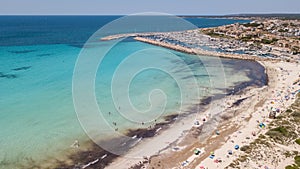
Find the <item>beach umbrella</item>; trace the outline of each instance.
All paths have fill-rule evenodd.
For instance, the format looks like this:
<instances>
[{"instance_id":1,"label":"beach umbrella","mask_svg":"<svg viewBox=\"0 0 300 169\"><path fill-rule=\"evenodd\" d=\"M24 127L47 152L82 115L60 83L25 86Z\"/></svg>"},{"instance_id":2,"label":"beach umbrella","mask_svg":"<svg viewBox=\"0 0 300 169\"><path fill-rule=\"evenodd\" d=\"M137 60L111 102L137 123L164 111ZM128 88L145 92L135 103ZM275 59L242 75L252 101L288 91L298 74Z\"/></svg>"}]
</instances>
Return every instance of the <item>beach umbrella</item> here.
<instances>
[{"instance_id":1,"label":"beach umbrella","mask_svg":"<svg viewBox=\"0 0 300 169\"><path fill-rule=\"evenodd\" d=\"M183 162L182 165L183 166L187 166L189 162L189 160L188 162L187 160Z\"/></svg>"},{"instance_id":2,"label":"beach umbrella","mask_svg":"<svg viewBox=\"0 0 300 169\"><path fill-rule=\"evenodd\" d=\"M196 155L198 155L202 152L200 150L196 149L195 148L194 153Z\"/></svg>"},{"instance_id":3,"label":"beach umbrella","mask_svg":"<svg viewBox=\"0 0 300 169\"><path fill-rule=\"evenodd\" d=\"M239 145L235 145L235 147L234 147L237 151L239 149Z\"/></svg>"},{"instance_id":4,"label":"beach umbrella","mask_svg":"<svg viewBox=\"0 0 300 169\"><path fill-rule=\"evenodd\" d=\"M267 126L263 123L260 123L259 126L261 128L265 128Z\"/></svg>"},{"instance_id":5,"label":"beach umbrella","mask_svg":"<svg viewBox=\"0 0 300 169\"><path fill-rule=\"evenodd\" d=\"M231 155L233 154L232 150L228 150L228 154Z\"/></svg>"},{"instance_id":6,"label":"beach umbrella","mask_svg":"<svg viewBox=\"0 0 300 169\"><path fill-rule=\"evenodd\" d=\"M213 154L208 157L211 159L212 159L216 156L214 155Z\"/></svg>"}]
</instances>

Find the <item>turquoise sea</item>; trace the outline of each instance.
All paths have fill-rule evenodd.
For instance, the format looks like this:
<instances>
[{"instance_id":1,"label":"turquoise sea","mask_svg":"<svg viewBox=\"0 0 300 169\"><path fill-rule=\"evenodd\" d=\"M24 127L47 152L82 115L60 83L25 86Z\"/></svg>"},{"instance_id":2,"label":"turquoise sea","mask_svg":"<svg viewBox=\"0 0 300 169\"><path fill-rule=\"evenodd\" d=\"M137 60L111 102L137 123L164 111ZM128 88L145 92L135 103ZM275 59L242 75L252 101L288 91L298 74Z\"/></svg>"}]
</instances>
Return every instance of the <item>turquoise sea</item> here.
<instances>
[{"instance_id":1,"label":"turquoise sea","mask_svg":"<svg viewBox=\"0 0 300 169\"><path fill-rule=\"evenodd\" d=\"M82 144L89 139L82 128L77 117L74 107L72 93L72 81L75 64L86 40L103 25L121 16L0 16L0 136L0 168L6 169L23 168L33 168L54 159L65 158L66 152L70 153L70 146L76 139ZM228 93L228 89L240 85L241 88L250 85L262 85L266 77L255 77L253 71L264 71L257 63L244 61L221 59L226 79L226 85L218 85L218 81L223 75L218 72L211 58L206 56L199 57L170 50L166 52L160 52L163 48L135 41L129 38L120 42L111 49L99 67L95 81L95 96L100 109L108 123L115 129L113 123L117 123L118 129L122 132L131 128L139 128L143 126L135 121L131 121L118 114L121 108L122 112L127 107L114 105L110 83L117 67L131 54L137 52L135 57L142 57L143 62L155 62L154 58L161 58L160 62L166 67L172 68L174 74L182 74L178 77L186 79L191 77L184 77L184 70L179 71L180 64L172 56L182 59L195 76L198 86L204 89L210 88L211 83L219 87L206 92L202 91L200 100L194 100L195 105L207 96ZM149 93L154 89L159 89L164 92L168 100L163 113L157 120L162 120L163 116L178 112L181 98L180 87L170 74L154 69L140 72L132 80L128 90L133 105L140 110L147 110L151 105L148 99ZM187 20L199 27L207 27L248 21L223 19L187 18ZM137 68L139 61L126 67L126 71L120 71L119 77L126 78L131 69ZM95 47L84 49L91 52L104 46L110 42L97 42ZM159 107L155 107L144 116L153 117L148 113L158 111ZM113 98L122 100L122 91L117 91L119 97ZM183 105L183 111L191 111L192 109ZM195 86L190 86L189 93L193 93ZM206 71L207 67L210 67L210 74ZM151 49L147 52L137 53L141 51ZM158 104L163 100L156 99ZM205 59L206 65L201 62Z\"/></svg>"}]
</instances>

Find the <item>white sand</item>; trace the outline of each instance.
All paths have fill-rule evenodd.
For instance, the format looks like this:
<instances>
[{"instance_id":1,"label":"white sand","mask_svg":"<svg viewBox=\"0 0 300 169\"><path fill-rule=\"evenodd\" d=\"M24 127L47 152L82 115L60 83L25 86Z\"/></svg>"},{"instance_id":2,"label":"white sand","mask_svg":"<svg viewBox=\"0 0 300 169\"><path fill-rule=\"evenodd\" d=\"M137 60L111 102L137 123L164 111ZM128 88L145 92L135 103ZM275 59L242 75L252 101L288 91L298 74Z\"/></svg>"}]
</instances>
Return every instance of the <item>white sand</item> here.
<instances>
[{"instance_id":1,"label":"white sand","mask_svg":"<svg viewBox=\"0 0 300 169\"><path fill-rule=\"evenodd\" d=\"M281 111L285 111L295 100L295 97L291 97L288 101L283 96L289 95L293 92L300 89L300 85L291 85L299 78L299 74L300 70L299 64L293 63L285 63L281 62L277 63L264 62L263 64L267 67L269 71L272 69L276 70L276 72L268 72L269 76L271 79L268 93L262 92L258 90L252 92L256 96L267 97L267 99L262 106L254 108L252 103L249 107L249 109L240 114L235 118L233 119L233 123L239 124L238 123L242 124L238 131L228 137L231 138L218 149L214 151L215 157L214 159L220 158L223 161L220 163L215 163L214 160L207 158L199 164L196 168L200 168L201 165L209 169L224 168L227 166L242 153L244 153L239 150L234 150L234 146L238 145L241 147L248 144L258 137L259 133L265 133L271 120L268 117L270 107L280 108ZM276 166L271 162L275 159L271 158L270 157L268 161L264 161L262 166L260 166L256 163L252 161L244 168L261 168L266 166L269 168L283 168L289 164L292 164L293 160L285 157L277 157L283 160ZM267 128L262 129L258 127L258 122L262 122L266 124ZM228 150L232 150L234 155L227 157ZM245 121L242 117L246 117L252 115L249 121ZM252 132L254 132L258 135L252 136ZM292 150L297 150L297 147L289 149ZM278 147L282 149L286 149L286 147ZM250 139L246 139L246 137L250 137ZM284 70L280 70L281 67ZM280 93L281 90L284 93ZM273 100L274 104L271 103Z\"/></svg>"},{"instance_id":2,"label":"white sand","mask_svg":"<svg viewBox=\"0 0 300 169\"><path fill-rule=\"evenodd\" d=\"M249 98L233 109L243 110L237 116L231 119L233 125L240 126L238 131L235 132L226 139L227 141L218 149L214 151L215 157L214 159L222 158L222 163L215 163L213 159L207 158L201 162L196 161L200 156L191 155L188 159L190 163L184 168L190 168L192 163L197 164L197 168L204 166L209 169L224 168L240 155L241 151L239 150L234 150L234 146L238 145L241 147L251 142L258 137L259 133L266 133L270 120L268 117L270 106L279 108L283 111L291 104L293 103L295 98L291 97L288 101L283 97L299 89L299 86L294 86L295 88L291 89L292 84L299 78L299 72L300 68L298 64L294 63L278 62L261 62L268 70L268 75L270 79L268 87L259 88L252 89L241 95L231 96L211 103L209 111L204 113L205 114L214 112L218 113L225 108L224 115L233 108L228 108L232 103L241 98L247 97ZM144 139L137 146L130 150L126 156L117 158L113 163L106 167L111 169L118 168L120 169L127 168L145 160L143 157L148 157L162 153L162 149L166 153L174 153L173 147L177 146L176 144L170 145L176 141L183 139L187 131L191 129L195 120L195 116L191 115L177 122L170 128L164 131L160 131L158 135L152 138ZM278 166L286 166L293 159L282 160L282 164ZM258 121L266 124L267 128L263 129L258 127ZM249 164L249 168L259 168L256 163ZM227 158L228 150L233 150L233 155ZM271 162L264 162L270 168L274 168ZM226 130L225 126L221 128L220 132ZM264 103L259 106L256 104L263 101ZM251 136L254 131L257 136ZM284 92L279 95L279 91L283 91ZM247 122L245 118L251 118ZM176 161L176 163L182 163L182 161ZM272 100L275 104L270 104ZM202 116L197 119L201 120ZM246 139L246 137L250 137L250 139Z\"/></svg>"}]
</instances>

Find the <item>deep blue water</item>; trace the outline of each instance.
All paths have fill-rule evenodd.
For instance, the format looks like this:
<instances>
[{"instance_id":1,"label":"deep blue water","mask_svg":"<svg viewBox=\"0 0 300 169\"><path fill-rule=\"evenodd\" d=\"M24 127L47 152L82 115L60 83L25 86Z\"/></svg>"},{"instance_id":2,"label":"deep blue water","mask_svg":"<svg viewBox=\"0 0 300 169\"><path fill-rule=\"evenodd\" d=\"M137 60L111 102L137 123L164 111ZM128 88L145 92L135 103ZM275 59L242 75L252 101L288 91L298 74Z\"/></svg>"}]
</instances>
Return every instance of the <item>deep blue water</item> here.
<instances>
[{"instance_id":1,"label":"deep blue water","mask_svg":"<svg viewBox=\"0 0 300 169\"><path fill-rule=\"evenodd\" d=\"M92 34L104 25L121 16L0 16L0 140L0 169L27 168L32 165L50 164L52 159L65 159L65 153L72 151L69 146L76 140L83 142L88 139L80 125L74 108L72 94L72 81L74 69L78 55L82 52L86 58L95 56L105 49L112 42L97 42L82 51L82 47ZM133 62L128 62L119 73L119 81L124 82L130 78L127 73L138 68L144 64L153 63L166 69L170 70L169 74L156 70L143 71L137 74L128 90L132 103L137 109L146 110L151 106L148 99L150 92L154 89L159 89L165 92L168 101L163 115L167 115L178 111L181 95L177 81L170 75L179 76L179 81L188 82L194 77L196 78L197 86L187 83L188 89L183 97L192 97L196 88L210 88L213 82L214 87L210 94L222 93L227 87L231 87L242 82L251 80L246 76L253 67L249 66L237 67L238 61L222 59L222 72L217 70L221 67L215 64L214 59L204 56L200 58L194 56L131 40L120 42L112 48L100 65L95 81L96 82L95 91L98 104L109 124L116 121L120 124L117 128L137 128L136 123L130 121L118 114L118 104L114 105L110 91L110 83L115 71L122 62L131 57L135 58ZM200 27L216 26L238 22L247 22L242 21L223 19L188 18L187 20ZM119 95L114 99L123 106L119 107L122 111L129 109L122 101L126 94L123 89L122 83L120 83L115 92ZM154 101L155 105L163 102L159 94L154 92L154 96L158 96ZM153 113L159 110L160 104L144 116L152 117ZM227 74L225 85L219 80ZM83 64L86 71L93 63ZM190 68L194 75L185 74ZM96 121L91 121L91 125L98 123L97 118ZM192 100L195 105L200 100ZM204 98L208 94L202 93ZM183 105L184 109L190 107ZM205 67L202 61L206 61ZM206 70L210 69L210 75ZM87 112L89 107L84 108ZM84 87L82 91L87 91ZM113 115L108 115L109 111ZM105 124L101 122L100 126ZM51 161L42 161L46 159ZM83 98L83 102L87 99Z\"/></svg>"},{"instance_id":2,"label":"deep blue water","mask_svg":"<svg viewBox=\"0 0 300 169\"><path fill-rule=\"evenodd\" d=\"M104 25L114 20L119 18L123 16L0 16L0 46L19 46L30 45L53 44L67 44L71 45L82 46L88 39L92 34ZM212 27L240 22L242 23L250 21L244 20L218 19L194 18L184 18L188 21L200 28L208 27Z\"/></svg>"}]
</instances>

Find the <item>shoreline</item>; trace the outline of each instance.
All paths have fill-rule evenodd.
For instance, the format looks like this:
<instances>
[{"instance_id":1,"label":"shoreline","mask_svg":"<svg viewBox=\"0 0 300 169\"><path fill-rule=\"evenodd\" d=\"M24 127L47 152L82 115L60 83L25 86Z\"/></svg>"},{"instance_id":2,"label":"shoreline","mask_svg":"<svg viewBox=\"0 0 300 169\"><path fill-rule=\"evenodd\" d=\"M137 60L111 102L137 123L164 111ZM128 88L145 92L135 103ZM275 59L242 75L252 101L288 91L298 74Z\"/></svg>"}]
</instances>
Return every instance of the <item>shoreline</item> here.
<instances>
[{"instance_id":1,"label":"shoreline","mask_svg":"<svg viewBox=\"0 0 300 169\"><path fill-rule=\"evenodd\" d=\"M263 62L264 65L269 76L269 83L267 87L257 88L250 90L246 89L243 95L241 94L242 98L246 98L241 104L235 108L234 116L230 116L231 108L224 112L223 115L224 121L218 125L217 129L212 131L210 135L205 141L201 142L197 141L189 145L184 149L175 152L170 149L162 154L158 157L152 157L149 167L161 168L181 168L182 162L188 160L188 166L184 168L197 168L202 167L211 169L227 167L233 160L237 158L237 154L241 152L234 150L234 144L244 145L243 141L250 142L257 138L259 134L265 132L264 130L257 130L255 126L257 126L256 120L260 120L264 119L265 123L269 124L270 119L260 117L260 119L254 114L256 110L261 110L261 107L268 103L268 98L274 93L270 92L273 91L277 88L276 79L278 74L274 74L274 70L277 71L276 66L268 62ZM200 156L193 155L193 151L196 147L204 150L203 154L199 155ZM214 160L210 159L211 152L214 152L215 158L213 159L221 159L222 163L215 163ZM228 150L233 150L235 155L227 159L226 156ZM255 137L245 138L251 134L253 128L254 127L257 132ZM286 105L285 108L290 105L293 101L291 98ZM256 98L260 95L266 95L260 100ZM239 97L235 98L230 98L229 101L235 101ZM266 110L264 117L268 115L268 111ZM217 131L221 133L219 134L212 133ZM286 63L278 63L282 66ZM295 66L295 64L291 63L289 64ZM234 143L230 142L235 139ZM292 82L294 78L289 81ZM158 166L164 164L162 167Z\"/></svg>"},{"instance_id":2,"label":"shoreline","mask_svg":"<svg viewBox=\"0 0 300 169\"><path fill-rule=\"evenodd\" d=\"M115 159L120 156L112 153L109 151L103 149L91 140L90 140L82 144L87 145L88 148L82 150L78 147L80 149L75 149L75 152L72 153L67 157L69 162L65 163L62 161L56 161L57 165L56 164L55 168L64 169L77 167L84 168L89 166L96 167L99 169L104 168ZM153 128L131 129L127 130L126 135L127 136L132 138L132 140L128 140L125 138L117 138L105 140L102 141L103 144L112 144L114 147L114 149L121 149L124 153L130 150L134 145L138 143L140 138L150 138L155 136L158 132L160 127L163 130L167 128L171 124L175 121L173 120L178 117L178 114L169 115L164 117L164 121L156 124Z\"/></svg>"},{"instance_id":3,"label":"shoreline","mask_svg":"<svg viewBox=\"0 0 300 169\"><path fill-rule=\"evenodd\" d=\"M161 166L161 161L165 160L164 163L170 165L166 168L176 167L180 167L180 162L187 157L187 164L193 167L200 167L199 165L211 166L207 168L215 168L207 158L209 151L203 153L201 158L193 156L188 157L186 154L194 154L190 152L184 152L184 155L181 154L177 159L171 158L179 163L175 164L168 160L170 154L174 155L172 151L175 145L183 145L179 151L185 151L200 147L204 149L210 149L213 151L217 151L224 146L224 142L227 143L229 139L227 136L233 134L240 129L242 125L246 125L244 121L238 120L239 123L235 123L236 126L232 126L232 124L228 124L230 122L234 123L236 119L235 114L238 117L242 116L243 120L249 121L253 120L252 114L245 115L242 111L250 111L246 109L251 107L254 112L257 108L257 105L265 105L267 101L266 101L265 97L262 101L256 98L260 95L267 97L271 95L269 90L276 90L276 85L273 77L279 74L274 75L269 73L277 69L273 64L281 64L279 59L265 58L253 55L243 54L217 52L191 48L175 44L172 44L150 39L145 36L149 36L156 35L153 33L142 33L140 34L126 34L114 35L100 39L103 40L111 40L126 37L131 37L137 41L163 47L177 51L197 55L201 55L241 60L254 61L258 63L264 67L267 78L267 86L264 87L254 88L245 84L246 89L241 91L241 93L236 95L228 95L218 100L218 101L226 99L225 111L219 114L221 117L213 116L211 120L216 121L215 128L205 129L207 123L197 127L194 131L194 127L190 125L176 124L177 126L168 127L168 129L163 130L160 132L173 137L172 139L164 137L155 131L162 127L155 127L151 130L143 129L129 131L134 133L136 132L140 134L139 136L135 134L129 135L138 137L142 135L149 139L141 140L142 143L138 144L137 146L126 150L131 157L136 157L140 156L140 150L147 151L147 155L140 158L130 159L116 156L103 166L101 167L110 168L128 168L129 165L132 168L143 167L148 166L153 167L157 165ZM187 137L191 135L190 130L198 134L197 139L200 134L203 138L202 132L209 134L203 130L214 130L209 132L210 136L202 141L206 141L213 140L214 148L207 148L207 145L197 143L195 138L193 143L183 144L187 141ZM195 121L194 116L188 115L179 121L182 123L187 123L192 124L191 121ZM224 137L220 139L211 134L216 129L228 134L220 135ZM167 126L173 123L164 123L160 126ZM203 104L211 106L216 103L208 102L208 104ZM177 129L181 129L182 132L173 133ZM158 159L162 156L166 156L162 160ZM223 163L222 167L225 167L227 163ZM235 109L232 116L232 108ZM246 103L252 106L245 106ZM292 65L296 63L288 63ZM206 110L203 114L207 114ZM164 139L164 143L160 142ZM197 147L189 147L197 145ZM225 121L229 119L229 122ZM249 129L246 126L245 129ZM153 145L156 145L154 149ZM221 165L217 165L218 168ZM220 103L215 104L219 105Z\"/></svg>"},{"instance_id":4,"label":"shoreline","mask_svg":"<svg viewBox=\"0 0 300 169\"><path fill-rule=\"evenodd\" d=\"M128 152L129 156L133 156L139 154L139 150L142 149L148 152L150 157L145 158L139 158L141 159L136 158L120 157L107 166L107 168L111 169L116 168L129 168L128 166L132 166L130 168L139 168L143 166L147 166L152 157L158 156L168 150L174 148L174 144L176 144L182 140L186 139L187 136L192 134L192 135L196 133L201 135L202 139L211 134L211 133L207 128L211 124L202 123L204 124L194 128L193 122L195 122L195 118L194 114L200 113L198 111L190 115L192 116L187 115L183 120L179 122L183 124L176 124L168 129L167 131L165 130L159 135L155 137L151 137L151 138L147 140L143 140L142 143ZM232 97L232 96L236 97L236 100L232 102L231 108L236 107L244 100L239 98L240 94L245 92L245 90L249 90L249 88L257 88L255 87L263 88L268 83L268 79L265 79L264 84L260 86L253 81L253 83L246 85L242 83L236 86L234 90L228 92L221 97L217 96L217 100L211 101L211 98L206 98L202 100L200 104L202 104L207 107L201 113L201 117L196 117L199 121L205 114L209 114L209 107L222 106L223 101L228 97ZM219 115L218 113L212 116L211 120L215 119ZM256 63L265 68L261 63L257 62ZM240 86L242 90L238 90ZM205 100L209 100L207 104ZM152 146L156 144L155 148ZM264 68L264 72L266 72ZM156 151L152 150L156 149Z\"/></svg>"},{"instance_id":5,"label":"shoreline","mask_svg":"<svg viewBox=\"0 0 300 169\"><path fill-rule=\"evenodd\" d=\"M163 133L168 132L167 130L176 130L178 136L175 140L171 140L163 146L161 148L169 147L169 143L173 142L182 137L182 133L177 132L178 128L182 128L182 126L175 127L171 127L176 121L178 116L182 116L178 123L185 120L186 128L185 130L189 130L192 126L195 116L199 112L191 112L184 114L175 114L166 116L164 121L156 124L151 128L144 128L140 129L128 130L126 134L129 137L135 137L135 139L129 140L125 140L127 144L123 144L124 142L118 138L109 140L106 140L106 142L113 143L114 146L121 149L125 152L130 151L134 151L142 148L144 143L147 142L151 143L153 139L159 140L158 138L154 138ZM98 145L91 141L88 143L83 143L89 145L87 150L81 150L79 149L68 157L72 162L69 164L58 161L56 168L66 168L81 167L97 161L93 164L91 164L93 167L102 168L110 167L114 161L118 160L119 155L115 155L99 147ZM240 83L234 86L234 88L227 88L225 93L220 95L208 96L200 101L199 105L206 107L203 112L211 106L211 104L221 104L222 100L226 97L237 94L241 92L246 88L250 86L257 86L261 87L266 85L267 81L266 77L262 76L264 78L257 77L253 70L253 71L247 73L248 78L249 76L250 81ZM261 64L257 63L253 63L253 67L249 67L249 69L255 69L261 74L266 71ZM145 159L143 158L138 160L145 162L149 160L150 155ZM133 145L137 144L138 142L142 142L136 146L140 148L131 147ZM245 64L250 61L248 61L241 64ZM218 103L212 103L213 100ZM124 145L128 145L130 147L123 146ZM105 156L102 160L101 158Z\"/></svg>"},{"instance_id":6,"label":"shoreline","mask_svg":"<svg viewBox=\"0 0 300 169\"><path fill-rule=\"evenodd\" d=\"M154 166L161 163L161 160L156 159L162 155L167 157L170 153L174 155L173 149L177 147L181 147L178 152L184 152L185 155L187 148L190 155L192 151L190 147L200 147L195 138L188 144L183 144L191 133L186 131L192 130L192 132L196 133L202 137L203 141L213 141L215 145L213 151L217 150L222 147L223 143L229 140L223 138L219 141L212 133L212 131L208 132L206 126L210 126L205 124L198 128L194 128L191 122L195 120L196 117L188 115L181 120L190 125L185 126L182 133L178 134L177 130L184 127L179 125L170 127L172 120L170 121L159 123L150 130L146 129L129 130L127 135L131 137L135 136L138 138L144 137L136 147L125 149L132 156L137 156L137 152L142 149L149 152L147 157L129 159L112 154L100 148L97 144L92 145L88 151L79 152L75 153L73 157L71 156L73 162L77 161L78 162L71 165L65 165L61 163L57 168L72 168L78 166L84 166L90 164L94 167L101 168L128 168L129 165L132 168L149 166ZM202 100L201 103L206 106L220 105L222 101L229 103L231 105L226 107L230 110L227 110L221 114L221 119L230 119L231 123L234 117L228 117L231 108L238 109L243 109L240 107L247 103L251 103L255 97L255 95L248 94L250 90L261 91L260 95L269 93L269 86L274 84L273 75L270 75L270 64L281 64L277 62L263 61L254 61L263 67L267 78L265 82L268 87L260 86L259 88L255 88L246 84L239 84L244 87L242 90L236 90L240 87L235 87L234 94L233 96L230 91L223 97L218 99L217 103L212 103L209 97ZM228 122L223 125L224 121L218 121L221 123L216 126L221 132L228 133L225 137L232 134L237 131L239 127L230 126ZM167 132L171 132L176 130L177 135L171 139L168 142L160 143L162 139L159 137ZM158 144L162 144L160 146L155 148L158 152L153 150L153 146ZM199 161L199 159L206 160L208 157L202 157L194 161ZM191 163L190 166L196 167L197 163ZM181 155L177 158L181 159L187 156ZM201 143L201 145L205 148L205 144ZM205 139L203 138L210 135L211 136ZM202 113L206 115L206 111ZM176 114L172 119L176 118ZM215 121L217 117L213 117ZM202 135L204 131L206 135ZM100 158L105 156L105 159ZM177 162L177 167L180 166ZM293 62L288 64L294 64ZM225 101L229 99L231 101ZM214 132L217 129L213 129ZM157 132L158 129L161 132ZM203 155L209 155L204 153ZM171 164L171 162L165 162Z\"/></svg>"},{"instance_id":7,"label":"shoreline","mask_svg":"<svg viewBox=\"0 0 300 169\"><path fill-rule=\"evenodd\" d=\"M245 112L241 112L236 118L232 119L228 122L238 126L237 129L232 131L232 133L225 136L221 136L225 141L220 143L219 136L214 136L219 143L219 146L214 148L214 155L218 158L222 159L222 163L214 163L212 159L206 158L209 156L204 157L203 159L198 161L197 167L204 166L208 168L224 168L230 165L230 163L234 161L242 152L238 150L236 152L234 149L234 145L238 145L241 147L248 144L252 142L259 137L260 134L267 132L266 129L270 129L268 126L273 120L268 117L269 113L268 109L272 106L279 106L277 103L271 104L269 100L271 98L275 98L277 97L274 91L282 90L282 87L287 86L291 86L298 87L293 85L293 81L297 78L297 72L294 68L298 66L297 64L289 63L277 63L277 65L267 62L263 62L269 75L270 79L269 78L270 83L267 88L263 91L254 91L253 93L256 98L253 98L259 101L258 97L265 94L261 101L254 102L248 103L251 105ZM285 105L279 107L283 113L295 100L295 97L288 100L284 100ZM233 150L234 156L227 158L227 150ZM285 79L285 77L289 77L290 79L286 81L281 81L281 83L278 83L278 78L282 78ZM258 124L262 122L268 127L259 129ZM285 70L291 71L290 74L285 74ZM267 166L273 168L272 163ZM283 70L278 70L280 66ZM255 131L255 135L251 134ZM289 95L289 92L285 93ZM280 158L285 158L283 157L277 157ZM262 149L261 151L266 151Z\"/></svg>"},{"instance_id":8,"label":"shoreline","mask_svg":"<svg viewBox=\"0 0 300 169\"><path fill-rule=\"evenodd\" d=\"M298 63L286 63L288 62L280 63L279 59L263 58L256 56L252 56L241 54L242 55L232 54L228 54L216 52L202 51L203 50L197 51L189 48L176 45L172 45L162 42L157 42L157 41L141 37L135 37L134 39L142 42L164 47L178 51L191 54L196 54L214 56L220 56L224 58L255 61L260 64L265 68L265 72L268 80L267 79L268 86L254 89L254 91L258 93L254 94L246 90L244 91L246 94L248 96L243 99L236 98L233 103L237 106L233 109L243 109L241 108L245 103L252 104L259 95L261 95L265 97L270 96L270 89L276 90L276 83L273 76L279 76L279 74L274 75L269 72L276 71L277 67L272 64L282 64L281 66L285 68L285 64L296 65ZM180 167L180 164L175 166L173 164L175 164L167 159L170 158L174 160L174 152L170 151L170 147L179 140L185 140L188 134L186 132L185 136L179 137L176 141L171 143L165 148L159 152L159 155L152 155L149 161L140 161L138 162L135 160L128 162L123 160L116 161L108 166L108 168L111 168L123 166L124 167L126 165L117 165L125 162L133 168L138 167L147 166L160 168L161 164L163 160L156 160L163 156L165 161L162 163L168 163L172 165L166 168L176 167ZM240 127L235 127L231 125L227 123L227 124L218 125L218 128L225 132L223 133L229 132L220 140L216 141L215 146L212 150L213 151L220 149L223 145L223 142L227 142L230 138L224 139L229 135L231 135L237 131L241 128L240 124L235 124ZM265 99L256 103L255 107L260 107L265 104L266 104L267 100ZM198 160L198 164L192 164L193 167L200 167L199 164L206 160L208 155L206 152L206 158L202 157L202 161ZM215 139L215 135L211 135L206 141ZM250 114L251 117L243 118L249 121L254 118ZM234 118L232 117L226 117L226 119L230 119L230 122L232 122ZM178 158L182 159L182 153L178 153L181 154ZM191 148L189 154L193 154ZM207 147L202 144L201 148L202 147ZM167 157L172 153L172 158L171 156ZM241 112L238 114L241 116ZM219 164L217 166L219 169ZM223 115L226 116L226 113Z\"/></svg>"},{"instance_id":9,"label":"shoreline","mask_svg":"<svg viewBox=\"0 0 300 169\"><path fill-rule=\"evenodd\" d=\"M295 43L289 35L297 31L300 37L300 22L288 21L289 26L283 27L282 22L273 21L276 27L261 20L250 23L228 25L224 22L216 23L224 26L204 28L175 32L160 32L117 34L101 38L101 34L94 33L95 39L90 38L94 43L84 45L86 32L93 32L94 24L77 23L78 35L75 39L64 32L70 32L69 24L60 26L60 22L46 18L47 23L57 28L57 33L45 29L45 37L26 36L27 40L14 45L16 41L9 36L4 44L3 53L8 55L3 58L5 65L3 75L12 75L12 78L3 76L4 95L3 106L3 122L4 129L2 143L1 168L34 168L79 169L126 168L135 169L146 168L153 169L178 168L217 169L246 168L267 169L284 168L288 165L293 165L295 155L300 156L300 50L290 51ZM176 59L164 57L164 52L161 52L165 64L171 73L178 73L183 80L194 78L199 85L187 85L188 90L180 95L189 97L194 96L195 90L200 91L201 96L188 102L190 104L181 104L173 95L177 87L181 89L176 80L172 83L155 72L150 72L136 81L141 83L132 87L138 108L147 107L148 103L139 97L140 93L144 96L146 89L152 88L146 79L160 82L156 86L166 88L172 102L167 105L168 110L154 121L127 123L118 115L121 108L126 111L122 104L111 104L116 98L105 100L110 92L106 88L115 72L112 68L124 62L129 55L142 51L147 52L139 56L141 60L162 62L162 60L153 59L151 49L170 52ZM99 105L112 130L103 130L105 134L98 136L98 142L93 142L87 135L80 122L72 101L73 92L69 77L74 71L75 55L86 47L88 56L97 56L95 52L112 44L100 41L100 37L102 41L121 42L105 61L103 72L103 76L99 76L100 81L104 80L97 89L104 89L105 93L95 91L96 102L101 102L103 107ZM96 21L105 27L106 22L114 21L114 16L102 17L90 17L90 21ZM31 25L33 35L44 25L36 25L36 20L28 19L24 24ZM18 18L12 24L11 35L19 38ZM192 75L188 76L188 69L183 68L176 58L182 59L192 71ZM281 32L282 36L275 39L267 33L266 27L276 35ZM120 137L111 137L114 130L119 132ZM278 132L286 132L280 128L294 131L284 135ZM40 64L44 60L49 63L50 67ZM265 30L256 37L257 29ZM109 35L112 31L108 29L103 35ZM274 119L268 116L275 112ZM282 47L275 47L278 43L282 43ZM293 121L293 115L297 116L297 121ZM269 130L273 132L273 137L268 134ZM85 111L89 111L91 106L87 106ZM244 33L249 35L241 39ZM120 90L120 95L124 94L124 90ZM68 21L67 17L59 20ZM297 42L300 48L300 38ZM89 75L84 70L83 75ZM200 150L199 155L194 150ZM221 65L215 64L214 59ZM288 156L285 152L292 152ZM253 42L253 48L249 47ZM274 131L278 127L280 131ZM279 144L283 140L285 144Z\"/></svg>"},{"instance_id":10,"label":"shoreline","mask_svg":"<svg viewBox=\"0 0 300 169\"><path fill-rule=\"evenodd\" d=\"M217 139L212 135L212 131L208 132L207 130L216 130L216 128L212 129L206 129L207 124L195 129L192 125L187 125L184 127L180 125L169 127L173 122L168 123L162 122L162 123L150 130L146 129L131 130L129 136L133 137L134 136L145 136L142 138L150 138L140 140L141 142L137 146L126 149L129 152L125 154L134 157L140 156L139 151L142 149L148 152L147 156L143 156L142 158L137 158L129 159L125 157L112 155L104 161L93 164L94 167L103 168L127 168L131 166L130 168L139 168L147 166L154 166L161 163L161 160L156 160L162 156L160 155L167 156L170 154L174 155L172 149L177 147L176 145L182 145L180 151L185 151L185 149L191 149L190 146L198 145L195 138L187 144L183 144L182 142L186 142L187 137L191 135L190 131L195 132L203 138L203 142L213 140L215 145L213 151L219 149L227 139L222 138L221 141ZM274 84L274 80L269 79L275 78L270 73L269 69L271 68L270 63L275 64L279 64L278 60L270 59L265 59L257 60L253 58L249 58L238 55L229 56L229 54L224 54L223 58L253 61L263 66L267 79L266 78L267 87L260 86L259 88L254 88L247 83L242 85L245 89L237 91L238 87L233 91L235 95L233 96L229 93L223 97L218 99L218 101L230 100L230 106L225 108L229 109L222 113L221 118L213 117L212 120L221 119L220 124L216 124L217 130L224 131L224 133L228 133L225 137L232 134L237 131L240 127L232 126L221 120L228 119L231 123L234 117L228 117L232 108L237 109L242 109L241 107L246 103L251 104L254 100L256 96L251 93L249 94L250 89L255 91L259 91L263 94L267 95L269 91L269 86ZM194 50L175 45L171 46L164 46L164 43L154 44L152 41L151 44L178 50L177 51L194 54ZM206 98L201 101L201 104L208 106L214 105L219 105L222 103L212 103L210 98ZM190 122L195 120L195 117L188 115L179 121L186 123L193 124ZM86 160L86 152L84 152L78 156L80 160ZM172 139L161 137L162 134L170 133L169 138L172 134ZM197 164L192 161L190 165L196 168ZM201 142L202 148L210 149ZM217 56L220 54L213 51L211 54ZM100 156L110 154L104 151ZM94 154L99 158L92 158L95 160L99 159L100 155L98 154ZM181 155L177 158L182 159L187 156ZM100 149L92 148L92 152L95 152ZM138 39L141 37L137 37L133 39L144 41L144 39ZM178 129L182 129L182 133L178 134ZM207 158L202 157L201 158L204 162ZM160 142L163 140L168 140L163 143ZM168 127L161 130L163 126ZM166 163L172 164L172 162L168 161ZM211 137L205 138L204 137L210 135ZM202 155L208 155L206 152ZM197 160L194 156L196 162L200 159ZM242 94L245 96L241 98ZM155 132L159 130L162 132ZM177 163L178 168L180 164ZM172 166L173 165L166 167L168 168ZM203 114L206 114L206 110ZM175 129L177 133L174 133ZM156 145L154 149L153 145Z\"/></svg>"}]
</instances>

